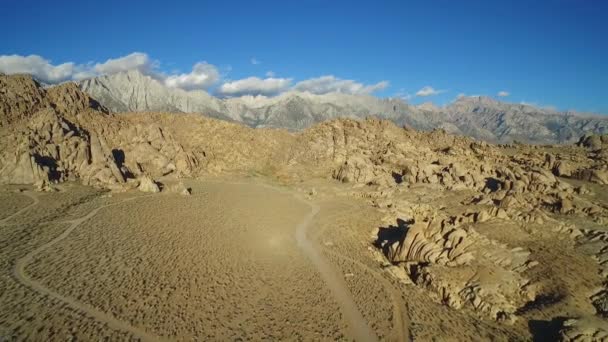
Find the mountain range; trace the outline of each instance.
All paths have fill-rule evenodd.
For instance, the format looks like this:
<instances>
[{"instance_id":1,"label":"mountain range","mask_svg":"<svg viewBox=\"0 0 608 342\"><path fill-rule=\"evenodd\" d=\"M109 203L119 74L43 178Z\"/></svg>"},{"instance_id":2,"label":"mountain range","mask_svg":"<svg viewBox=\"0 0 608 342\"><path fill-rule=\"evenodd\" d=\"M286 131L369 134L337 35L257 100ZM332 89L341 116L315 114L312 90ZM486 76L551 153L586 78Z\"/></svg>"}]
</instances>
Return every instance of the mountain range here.
<instances>
[{"instance_id":1,"label":"mountain range","mask_svg":"<svg viewBox=\"0 0 608 342\"><path fill-rule=\"evenodd\" d=\"M486 96L462 96L450 104L441 107L428 103L415 106L397 98L379 98L368 95L354 95L339 93L332 93L320 95L304 92L290 91L274 97L258 96L245 96L230 98L219 98L201 90L188 91L168 87L159 81L136 70L82 80L77 85L112 112L165 112L200 113L210 117L242 123L252 127L285 128L291 130L301 130L314 124L339 117L360 119L371 116L390 120L397 124L421 130L443 129L450 133L470 136L482 140L499 143L509 143L515 141L540 144L555 143L573 143L586 133L603 134L608 133L608 117L574 112L563 112L522 104L505 103Z\"/></svg>"}]
</instances>

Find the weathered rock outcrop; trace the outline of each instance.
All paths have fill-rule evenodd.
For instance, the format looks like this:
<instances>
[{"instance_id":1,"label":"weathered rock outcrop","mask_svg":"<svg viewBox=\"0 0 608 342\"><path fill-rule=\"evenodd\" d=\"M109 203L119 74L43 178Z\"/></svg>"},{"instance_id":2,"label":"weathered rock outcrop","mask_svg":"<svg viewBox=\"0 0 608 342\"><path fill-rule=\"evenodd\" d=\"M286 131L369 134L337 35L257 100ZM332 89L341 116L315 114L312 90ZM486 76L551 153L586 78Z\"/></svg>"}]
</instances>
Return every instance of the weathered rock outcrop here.
<instances>
[{"instance_id":1,"label":"weathered rock outcrop","mask_svg":"<svg viewBox=\"0 0 608 342\"><path fill-rule=\"evenodd\" d=\"M456 218L443 218L431 210L418 208L413 211L414 217L409 224L403 224L399 227L392 227L396 232L384 232L383 235L391 235L392 239L378 242L382 247L388 259L393 263L404 264L414 283L427 289L440 301L454 308L469 306L483 315L498 320L515 320L514 314L518 308L535 297L535 287L521 274L536 263L529 259L530 253L522 248L513 248L489 239L475 231L474 226L467 224L467 220ZM473 223L477 216L471 215Z\"/></svg>"},{"instance_id":2,"label":"weathered rock outcrop","mask_svg":"<svg viewBox=\"0 0 608 342\"><path fill-rule=\"evenodd\" d=\"M85 184L114 189L126 188L126 179L140 176L146 173L156 177L172 173L178 176L192 175L198 160L191 154L186 152L176 140L155 124L133 124L128 121L108 114L91 99L73 84L68 84L45 91L31 78L19 76L10 77L2 76L0 80L3 84L5 94L2 98L3 109L12 114L3 116L4 122L11 124L11 129L3 132L3 148L0 154L0 183L33 184L39 182L62 182L68 180L79 180Z\"/></svg>"}]
</instances>

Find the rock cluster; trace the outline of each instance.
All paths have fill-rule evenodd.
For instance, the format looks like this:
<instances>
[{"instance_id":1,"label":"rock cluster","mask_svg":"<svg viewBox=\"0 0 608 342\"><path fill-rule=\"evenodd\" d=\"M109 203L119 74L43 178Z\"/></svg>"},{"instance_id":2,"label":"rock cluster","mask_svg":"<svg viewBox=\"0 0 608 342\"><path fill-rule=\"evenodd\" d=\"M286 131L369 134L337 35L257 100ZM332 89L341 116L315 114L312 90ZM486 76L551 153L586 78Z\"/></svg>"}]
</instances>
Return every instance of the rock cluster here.
<instances>
[{"instance_id":1,"label":"rock cluster","mask_svg":"<svg viewBox=\"0 0 608 342\"><path fill-rule=\"evenodd\" d=\"M83 184L118 190L131 187L131 183L127 184L127 179L150 176L155 177L171 174L178 176L191 176L198 162L193 155L186 152L179 143L155 124L135 124L106 113L95 105L94 101L72 84L52 88L47 92L30 79L17 77L16 82L5 84L8 100L1 101L9 112L17 115L5 116L5 122L13 123L3 138L3 148L0 154L0 183L27 184L61 182L69 180L80 180ZM12 93L26 96L15 100ZM148 185L138 186L149 191L152 187ZM25 101L30 106L20 105ZM30 92L23 91L23 86Z\"/></svg>"},{"instance_id":2,"label":"rock cluster","mask_svg":"<svg viewBox=\"0 0 608 342\"><path fill-rule=\"evenodd\" d=\"M433 211L416 208L413 213L414 217L408 225L401 221L401 226L388 228L390 232L384 231L382 235L391 235L390 239L376 241L384 250L388 259L394 264L403 264L414 283L427 289L442 302L456 309L468 306L485 316L498 320L512 320L518 307L533 299L535 295L535 288L521 273L533 266L537 263L529 259L530 253L522 248L513 248L489 239L478 233L468 223L480 219L477 215L449 218L443 218Z\"/></svg>"},{"instance_id":3,"label":"rock cluster","mask_svg":"<svg viewBox=\"0 0 608 342\"><path fill-rule=\"evenodd\" d=\"M390 273L402 278L403 272L394 270L397 264L415 284L426 289L440 301L454 308L472 308L483 316L498 320L514 320L520 309L541 294L537 284L528 280L526 274L538 264L527 249L499 242L477 232L478 225L509 224L530 232L539 231L583 244L584 229L563 217L577 218L601 224L608 222L608 208L589 197L589 189L584 185L571 185L569 178L604 184L602 173L607 164L600 151L577 146L533 147L522 145L496 146L466 138L452 136L441 130L425 133L399 128L376 119L369 119L364 122L344 120L326 123L312 128L304 133L307 139L306 149L294 155L296 165L306 164L329 170L333 178L345 183L350 183L360 190L351 192L354 196L367 198L385 214L384 224L400 223L383 229L383 235L391 235L392 239L375 241L392 264ZM467 209L454 216L441 215L436 209L431 208L422 213L414 211L420 204L398 201L397 196L408 189L426 189L430 191L460 191L470 194L470 200L463 202ZM607 292L601 291L589 300L596 306L603 309Z\"/></svg>"}]
</instances>

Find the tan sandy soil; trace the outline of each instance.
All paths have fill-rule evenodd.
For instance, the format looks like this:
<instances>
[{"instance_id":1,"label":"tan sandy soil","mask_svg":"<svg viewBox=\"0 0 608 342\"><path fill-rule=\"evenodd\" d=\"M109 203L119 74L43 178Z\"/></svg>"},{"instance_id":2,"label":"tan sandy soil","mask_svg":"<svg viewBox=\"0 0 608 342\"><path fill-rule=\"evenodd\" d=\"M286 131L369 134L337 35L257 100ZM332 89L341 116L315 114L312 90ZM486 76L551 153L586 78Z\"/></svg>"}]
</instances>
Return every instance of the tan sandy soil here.
<instances>
[{"instance_id":1,"label":"tan sandy soil","mask_svg":"<svg viewBox=\"0 0 608 342\"><path fill-rule=\"evenodd\" d=\"M34 203L33 199L24 194L19 194L13 193L6 191L8 192L0 192L0 220L5 220L19 211L25 209L29 205Z\"/></svg>"},{"instance_id":2,"label":"tan sandy soil","mask_svg":"<svg viewBox=\"0 0 608 342\"><path fill-rule=\"evenodd\" d=\"M123 340L129 337L126 333L107 329L103 322L99 322L60 301L45 295L19 282L14 275L15 263L37 248L51 241L68 228L67 224L44 222L41 218L48 217L61 218L53 215L68 211L70 207L81 199L82 193L53 193L54 201L44 200L36 204L37 210L25 211L6 222L0 223L0 309L0 337L5 340L26 340L37 341L73 339L80 340L86 340L94 337L100 339ZM3 191L3 195L16 199L15 202L22 201L22 195Z\"/></svg>"},{"instance_id":3,"label":"tan sandy soil","mask_svg":"<svg viewBox=\"0 0 608 342\"><path fill-rule=\"evenodd\" d=\"M596 262L578 251L572 242L539 227L522 226L512 222L476 225L479 232L502 243L528 248L540 263L525 275L542 286L542 293L556 296L519 311L520 319L511 325L478 318L468 307L458 311L441 304L424 289L398 281L372 246L382 214L372 206L364 188L354 192L350 186L328 180L311 180L296 186L276 185L257 178L185 180L192 189L192 197L174 194L108 193L69 183L52 193L16 192L14 188L4 188L0 195L12 202L0 226L1 261L0 292L0 335L29 340L97 339L245 340L362 340L369 329L381 340L508 341L532 339L538 326L543 327L556 317L586 315L594 312L587 298L599 286ZM471 193L467 190L439 193L422 184L400 193L395 197L422 204L429 202L448 213L461 213ZM308 221L303 234L332 274L324 274L298 240L297 227Z\"/></svg>"},{"instance_id":4,"label":"tan sandy soil","mask_svg":"<svg viewBox=\"0 0 608 342\"><path fill-rule=\"evenodd\" d=\"M482 340L509 341L527 340L531 337L527 326L520 325L515 327L479 319L465 310L452 309L430 298L425 291L413 285L407 285L398 281L386 271L386 264L378 260L372 247L381 220L379 212L370 206L368 200L352 197L352 188L348 185L320 180L299 184L302 191L313 188L319 193L312 198L320 204L321 210L310 232L327 257L345 277L352 293L361 311L382 340L451 341L478 341ZM466 192L444 194L443 202L423 187L409 192L404 196L414 198L422 203L428 202L457 204L460 199L470 194ZM455 212L459 208L452 208Z\"/></svg>"},{"instance_id":5,"label":"tan sandy soil","mask_svg":"<svg viewBox=\"0 0 608 342\"><path fill-rule=\"evenodd\" d=\"M189 184L193 189L193 196L165 195L146 196L136 193L105 195L90 189L73 185L65 192L35 194L41 203L11 218L2 229L5 258L2 299L10 309L3 314L0 326L4 335L19 338L49 337L60 338L74 336L82 338L128 336L132 338L185 340L194 338L219 340L232 339L349 339L366 330L365 324L353 324L352 316L367 317L379 336L391 336L391 326L378 322L390 318L390 306L380 317L375 315L376 306L360 306L362 313L345 311L344 298L352 300L349 291L340 289L338 299L296 240L296 226L308 215L313 219L309 205L293 196L293 191L273 188L250 181L239 183L193 181ZM49 320L38 314L32 320L24 319L34 303L14 304L23 300L23 291L59 305L76 316L88 317L70 320L59 315ZM57 332L52 329L58 326L69 328ZM378 298L388 304L389 300L378 294ZM96 326L100 324L108 325L101 331Z\"/></svg>"}]
</instances>

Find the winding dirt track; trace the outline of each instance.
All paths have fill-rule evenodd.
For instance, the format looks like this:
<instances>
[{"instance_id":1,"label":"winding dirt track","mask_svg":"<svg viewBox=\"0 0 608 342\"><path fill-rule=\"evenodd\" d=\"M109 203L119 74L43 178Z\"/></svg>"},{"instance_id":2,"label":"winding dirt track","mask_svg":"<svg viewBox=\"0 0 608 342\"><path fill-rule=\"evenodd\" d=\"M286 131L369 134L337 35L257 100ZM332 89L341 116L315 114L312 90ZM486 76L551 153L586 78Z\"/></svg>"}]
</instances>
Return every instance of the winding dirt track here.
<instances>
[{"instance_id":1,"label":"winding dirt track","mask_svg":"<svg viewBox=\"0 0 608 342\"><path fill-rule=\"evenodd\" d=\"M40 202L39 201L38 197L30 193L24 192L22 194L32 199L33 201L32 203L21 209L9 216L1 220L0 221L0 226L6 226L11 225L6 223L7 222L14 217L16 217L30 208L38 204Z\"/></svg>"},{"instance_id":2,"label":"winding dirt track","mask_svg":"<svg viewBox=\"0 0 608 342\"><path fill-rule=\"evenodd\" d=\"M348 323L351 337L358 341L376 341L377 337L357 307L344 280L340 275L321 254L312 241L307 238L307 231L319 210L319 206L304 199L293 193L294 198L310 207L310 211L297 226L295 232L297 244L315 266L338 303ZM114 317L93 307L58 293L29 277L25 271L26 266L34 260L36 256L45 251L64 239L84 222L92 218L102 209L139 198L140 196L126 199L116 203L109 204L93 209L86 215L76 219L62 222L71 224L63 233L47 243L38 247L16 261L13 271L16 280L35 291L64 303L84 313L116 330L129 332L135 337L145 341L160 341L162 338ZM34 194L24 193L28 197L32 198L34 202L10 216L0 221L0 225L7 225L4 223L40 202ZM263 184L261 186L269 188L275 191L292 193L291 191ZM401 312L398 307L395 312L401 321L402 316ZM401 325L398 332L399 337L404 336Z\"/></svg>"},{"instance_id":3,"label":"winding dirt track","mask_svg":"<svg viewBox=\"0 0 608 342\"><path fill-rule=\"evenodd\" d=\"M352 336L356 341L377 341L376 336L359 310L351 295L347 285L344 280L326 260L322 256L317 250L314 245L307 237L307 229L311 224L312 220L320 210L319 206L294 196L297 199L307 204L311 207L311 211L296 228L296 238L298 245L305 253L315 266L321 275L326 284L330 289L341 308L349 324Z\"/></svg>"},{"instance_id":4,"label":"winding dirt track","mask_svg":"<svg viewBox=\"0 0 608 342\"><path fill-rule=\"evenodd\" d=\"M110 315L78 301L74 299L60 294L46 287L40 283L30 278L25 271L25 267L39 254L66 238L70 233L84 222L98 213L101 209L120 204L137 198L133 197L119 202L98 207L93 210L83 217L65 222L71 225L61 234L49 242L35 249L16 261L13 273L15 278L24 285L40 293L64 303L78 310L87 314L97 320L106 324L113 329L130 332L134 337L139 338L144 341L159 341L161 338L129 324L119 320ZM12 217L31 206L31 205L15 213ZM35 203L39 203L37 199Z\"/></svg>"},{"instance_id":5,"label":"winding dirt track","mask_svg":"<svg viewBox=\"0 0 608 342\"><path fill-rule=\"evenodd\" d=\"M375 270L361 262L353 258L342 255L328 249L324 249L324 252L333 256L334 257L350 262L356 265L367 272L387 289L391 296L393 307L393 313L396 318L394 325L395 329L395 333L398 341L408 341L412 340L408 329L409 323L409 318L405 316L403 311L401 308L406 306L398 290L387 280Z\"/></svg>"}]
</instances>

